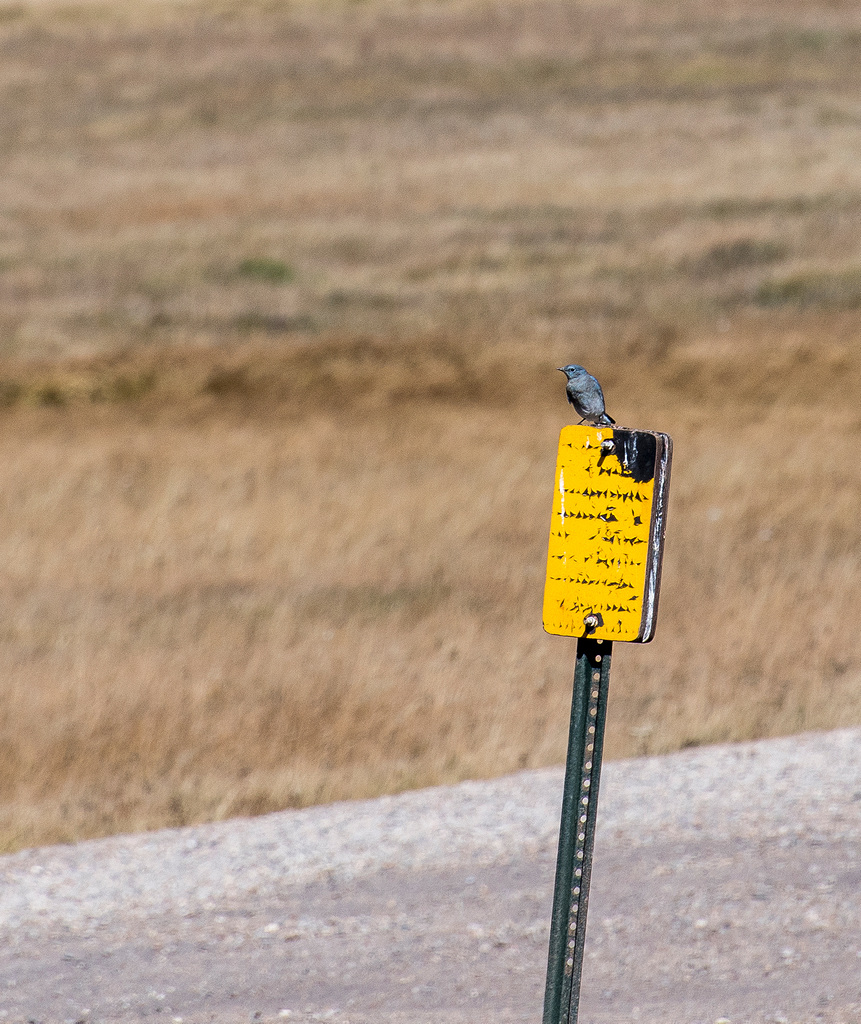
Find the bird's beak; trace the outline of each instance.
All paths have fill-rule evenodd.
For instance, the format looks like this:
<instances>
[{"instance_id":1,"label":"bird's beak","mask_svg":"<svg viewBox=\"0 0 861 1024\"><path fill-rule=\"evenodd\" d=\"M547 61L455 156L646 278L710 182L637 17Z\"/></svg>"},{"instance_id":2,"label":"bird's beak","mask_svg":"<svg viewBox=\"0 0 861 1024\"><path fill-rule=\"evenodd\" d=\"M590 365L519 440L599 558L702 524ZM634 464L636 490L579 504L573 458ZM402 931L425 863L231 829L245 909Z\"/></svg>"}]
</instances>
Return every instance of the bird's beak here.
<instances>
[{"instance_id":1,"label":"bird's beak","mask_svg":"<svg viewBox=\"0 0 861 1024\"><path fill-rule=\"evenodd\" d=\"M561 372L565 372L564 368L560 368L556 368Z\"/></svg>"}]
</instances>

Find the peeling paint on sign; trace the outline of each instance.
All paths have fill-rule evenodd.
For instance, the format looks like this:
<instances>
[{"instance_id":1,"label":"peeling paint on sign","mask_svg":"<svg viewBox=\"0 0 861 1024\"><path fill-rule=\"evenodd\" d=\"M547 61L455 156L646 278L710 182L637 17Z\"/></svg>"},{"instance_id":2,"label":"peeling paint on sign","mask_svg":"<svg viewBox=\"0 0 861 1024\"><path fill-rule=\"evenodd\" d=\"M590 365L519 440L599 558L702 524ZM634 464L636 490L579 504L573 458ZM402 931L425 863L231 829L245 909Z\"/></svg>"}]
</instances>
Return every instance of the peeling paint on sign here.
<instances>
[{"instance_id":1,"label":"peeling paint on sign","mask_svg":"<svg viewBox=\"0 0 861 1024\"><path fill-rule=\"evenodd\" d=\"M654 634L672 446L669 436L661 433L581 425L564 427L560 438L544 600L544 629L551 634L608 640L649 641Z\"/></svg>"}]
</instances>

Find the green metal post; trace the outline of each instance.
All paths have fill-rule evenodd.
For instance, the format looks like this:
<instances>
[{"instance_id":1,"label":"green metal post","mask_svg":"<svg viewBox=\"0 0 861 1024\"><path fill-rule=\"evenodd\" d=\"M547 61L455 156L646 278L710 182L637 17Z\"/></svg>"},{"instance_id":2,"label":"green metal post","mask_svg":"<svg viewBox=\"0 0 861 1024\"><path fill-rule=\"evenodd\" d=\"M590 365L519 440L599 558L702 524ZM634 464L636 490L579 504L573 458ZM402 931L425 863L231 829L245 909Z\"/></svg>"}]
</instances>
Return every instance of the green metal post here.
<instances>
[{"instance_id":1,"label":"green metal post","mask_svg":"<svg viewBox=\"0 0 861 1024\"><path fill-rule=\"evenodd\" d=\"M560 831L549 949L543 1024L577 1024L580 984L583 962L587 911L608 691L612 642L582 638L578 643Z\"/></svg>"}]
</instances>

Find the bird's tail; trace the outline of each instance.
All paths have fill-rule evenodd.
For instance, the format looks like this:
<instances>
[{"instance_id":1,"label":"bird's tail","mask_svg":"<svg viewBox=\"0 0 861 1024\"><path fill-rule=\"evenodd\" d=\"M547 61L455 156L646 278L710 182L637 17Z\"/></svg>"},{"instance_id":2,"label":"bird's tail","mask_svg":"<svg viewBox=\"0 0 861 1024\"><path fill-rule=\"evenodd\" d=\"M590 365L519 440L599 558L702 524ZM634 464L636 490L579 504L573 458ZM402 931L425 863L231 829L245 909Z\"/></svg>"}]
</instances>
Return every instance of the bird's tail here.
<instances>
[{"instance_id":1,"label":"bird's tail","mask_svg":"<svg viewBox=\"0 0 861 1024\"><path fill-rule=\"evenodd\" d=\"M611 425L615 425L616 421L605 412L603 415L603 419L607 424Z\"/></svg>"}]
</instances>

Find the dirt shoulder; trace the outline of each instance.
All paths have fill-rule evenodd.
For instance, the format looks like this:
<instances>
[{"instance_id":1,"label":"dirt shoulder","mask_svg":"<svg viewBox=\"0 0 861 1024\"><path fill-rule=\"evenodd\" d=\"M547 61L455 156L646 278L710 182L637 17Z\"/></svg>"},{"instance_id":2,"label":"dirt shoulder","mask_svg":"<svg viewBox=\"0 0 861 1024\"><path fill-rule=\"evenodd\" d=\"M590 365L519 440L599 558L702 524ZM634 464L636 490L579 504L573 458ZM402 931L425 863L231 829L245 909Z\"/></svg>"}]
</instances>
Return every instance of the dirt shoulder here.
<instances>
[{"instance_id":1,"label":"dirt shoulder","mask_svg":"<svg viewBox=\"0 0 861 1024\"><path fill-rule=\"evenodd\" d=\"M497 780L213 825L24 852L1 860L0 1015L9 1021L298 1020L421 1022L534 1021L540 1018L561 773L547 770ZM583 1018L592 1021L861 1021L861 937L857 896L861 872L861 730L844 731L607 764L603 781L583 994Z\"/></svg>"}]
</instances>

